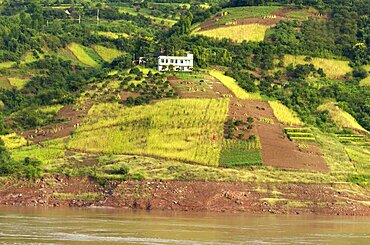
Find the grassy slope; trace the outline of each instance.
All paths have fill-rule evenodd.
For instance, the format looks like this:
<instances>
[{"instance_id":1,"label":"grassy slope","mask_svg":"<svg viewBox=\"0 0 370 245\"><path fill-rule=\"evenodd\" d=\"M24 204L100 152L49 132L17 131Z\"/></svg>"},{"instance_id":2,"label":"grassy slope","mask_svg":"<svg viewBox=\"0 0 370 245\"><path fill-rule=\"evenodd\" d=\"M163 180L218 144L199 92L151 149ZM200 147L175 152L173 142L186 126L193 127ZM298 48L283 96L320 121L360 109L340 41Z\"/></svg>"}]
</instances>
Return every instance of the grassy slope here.
<instances>
[{"instance_id":1,"label":"grassy slope","mask_svg":"<svg viewBox=\"0 0 370 245\"><path fill-rule=\"evenodd\" d=\"M197 31L193 34L197 34L215 38L227 38L237 42L248 41L263 41L265 36L266 31L271 27L263 25L257 24L248 24L246 25L240 25L223 27L219 27L219 28L202 31Z\"/></svg>"},{"instance_id":2,"label":"grassy slope","mask_svg":"<svg viewBox=\"0 0 370 245\"><path fill-rule=\"evenodd\" d=\"M337 126L343 128L348 128L365 132L367 132L356 120L353 116L348 113L344 111L335 104L337 103L332 102L328 102L318 107L318 110L321 111L327 110L329 111L329 115L330 117Z\"/></svg>"},{"instance_id":3,"label":"grassy slope","mask_svg":"<svg viewBox=\"0 0 370 245\"><path fill-rule=\"evenodd\" d=\"M234 20L236 19L255 18L261 18L267 15L269 15L273 12L282 9L282 7L278 6L246 6L248 7L243 7L227 8L222 11L229 13L223 17L216 23L221 25Z\"/></svg>"},{"instance_id":4,"label":"grassy slope","mask_svg":"<svg viewBox=\"0 0 370 245\"><path fill-rule=\"evenodd\" d=\"M232 91L237 98L242 99L248 99L261 100L261 96L257 93L249 93L242 89L233 78L226 76L220 71L212 70L208 72L210 73L210 75L221 81L226 87Z\"/></svg>"},{"instance_id":5,"label":"grassy slope","mask_svg":"<svg viewBox=\"0 0 370 245\"><path fill-rule=\"evenodd\" d=\"M180 100L167 100L158 102L152 105L140 106L130 108L126 108L116 104L102 104L94 106L89 112L89 116L84 126L78 129L76 133L68 144L71 148L85 151L121 154L143 154L156 156L173 159L195 162L203 164L217 166L221 145L220 141L213 147L212 136L214 132L218 135L222 135L223 131L223 126L228 107L228 100L190 99L182 99Z\"/></svg>"},{"instance_id":6,"label":"grassy slope","mask_svg":"<svg viewBox=\"0 0 370 245\"><path fill-rule=\"evenodd\" d=\"M303 64L312 64L317 68L322 68L325 73L329 78L334 79L343 77L346 73L352 72L352 68L349 65L349 61L337 60L333 59L317 58L312 58L312 61L308 62L305 61L305 56L299 56L287 55L284 57L284 61L285 65L294 64L292 65Z\"/></svg>"},{"instance_id":7,"label":"grassy slope","mask_svg":"<svg viewBox=\"0 0 370 245\"><path fill-rule=\"evenodd\" d=\"M122 55L124 53L116 49L111 48L107 48L103 46L98 45L94 45L93 48L98 55L105 61L110 63L111 62L116 58Z\"/></svg>"},{"instance_id":8,"label":"grassy slope","mask_svg":"<svg viewBox=\"0 0 370 245\"><path fill-rule=\"evenodd\" d=\"M17 89L21 89L27 84L28 80L26 79L17 78L11 77L13 78L8 78L9 81L11 85L17 88Z\"/></svg>"},{"instance_id":9,"label":"grassy slope","mask_svg":"<svg viewBox=\"0 0 370 245\"><path fill-rule=\"evenodd\" d=\"M89 52L87 52L87 48L79 44L75 43L71 43L68 47L68 48L76 57L79 61L89 66L94 67L99 67L99 62L94 59L94 58L90 56L92 54Z\"/></svg>"},{"instance_id":10,"label":"grassy slope","mask_svg":"<svg viewBox=\"0 0 370 245\"><path fill-rule=\"evenodd\" d=\"M273 110L275 116L281 123L292 126L292 125L296 125L300 126L304 124L303 123L298 117L295 112L290 110L289 108L277 101L269 101L269 103L271 107Z\"/></svg>"},{"instance_id":11,"label":"grassy slope","mask_svg":"<svg viewBox=\"0 0 370 245\"><path fill-rule=\"evenodd\" d=\"M112 39L117 39L123 37L123 38L127 38L128 36L128 34L124 33L108 32L107 30L106 32L102 31L98 31L97 33L96 31L96 34Z\"/></svg>"}]
</instances>

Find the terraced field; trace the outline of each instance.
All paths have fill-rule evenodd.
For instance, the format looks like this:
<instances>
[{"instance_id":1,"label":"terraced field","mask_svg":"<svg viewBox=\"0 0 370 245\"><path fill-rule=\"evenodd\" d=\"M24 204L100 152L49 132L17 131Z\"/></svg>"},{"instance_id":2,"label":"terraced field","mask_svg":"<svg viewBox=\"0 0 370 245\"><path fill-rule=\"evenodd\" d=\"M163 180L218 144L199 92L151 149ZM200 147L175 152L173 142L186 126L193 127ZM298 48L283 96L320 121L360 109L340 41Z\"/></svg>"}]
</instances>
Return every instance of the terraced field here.
<instances>
[{"instance_id":1,"label":"terraced field","mask_svg":"<svg viewBox=\"0 0 370 245\"><path fill-rule=\"evenodd\" d=\"M99 67L101 62L100 58L92 49L88 48L76 43L71 43L68 47L68 48L79 61L86 65L93 67Z\"/></svg>"}]
</instances>

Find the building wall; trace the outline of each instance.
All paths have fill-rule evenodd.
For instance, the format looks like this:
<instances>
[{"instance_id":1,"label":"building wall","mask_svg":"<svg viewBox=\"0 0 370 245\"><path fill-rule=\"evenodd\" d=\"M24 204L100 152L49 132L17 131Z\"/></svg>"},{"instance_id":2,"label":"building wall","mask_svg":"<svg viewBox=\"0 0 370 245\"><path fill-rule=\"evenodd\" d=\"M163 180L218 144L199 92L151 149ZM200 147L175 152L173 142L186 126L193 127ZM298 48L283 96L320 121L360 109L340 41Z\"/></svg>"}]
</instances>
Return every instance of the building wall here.
<instances>
[{"instance_id":1,"label":"building wall","mask_svg":"<svg viewBox=\"0 0 370 245\"><path fill-rule=\"evenodd\" d=\"M158 70L161 71L168 71L171 64L173 66L175 71L192 71L193 67L193 55L191 54L186 55L188 56L159 56L158 59Z\"/></svg>"}]
</instances>

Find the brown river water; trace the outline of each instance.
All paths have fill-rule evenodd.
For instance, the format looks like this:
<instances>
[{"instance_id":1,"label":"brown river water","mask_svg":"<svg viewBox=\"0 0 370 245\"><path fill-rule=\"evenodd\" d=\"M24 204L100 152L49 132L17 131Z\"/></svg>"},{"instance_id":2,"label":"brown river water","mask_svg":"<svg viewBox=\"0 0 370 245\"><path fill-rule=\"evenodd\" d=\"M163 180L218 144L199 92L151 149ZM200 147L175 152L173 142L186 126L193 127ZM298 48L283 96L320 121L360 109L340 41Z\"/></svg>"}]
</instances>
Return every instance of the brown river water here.
<instances>
[{"instance_id":1,"label":"brown river water","mask_svg":"<svg viewBox=\"0 0 370 245\"><path fill-rule=\"evenodd\" d=\"M196 213L152 212L111 209L81 209L53 208L46 209L36 208L26 208L0 207L0 244L178 244L182 245L195 244L341 244L370 244L370 217L364 217L296 216L250 214L242 213Z\"/></svg>"}]
</instances>

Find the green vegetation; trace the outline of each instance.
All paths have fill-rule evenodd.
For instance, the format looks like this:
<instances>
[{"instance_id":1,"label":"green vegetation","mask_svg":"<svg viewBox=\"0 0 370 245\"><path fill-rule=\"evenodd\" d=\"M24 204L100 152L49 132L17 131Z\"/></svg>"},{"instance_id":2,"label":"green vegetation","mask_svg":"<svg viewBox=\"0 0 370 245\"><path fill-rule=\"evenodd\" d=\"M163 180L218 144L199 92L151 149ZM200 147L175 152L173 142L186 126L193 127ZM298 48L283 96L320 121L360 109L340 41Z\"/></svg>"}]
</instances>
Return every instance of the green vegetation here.
<instances>
[{"instance_id":1,"label":"green vegetation","mask_svg":"<svg viewBox=\"0 0 370 245\"><path fill-rule=\"evenodd\" d=\"M236 167L255 166L262 165L263 161L262 162L261 145L259 139L251 140L235 140L225 139L222 143L222 148L219 161L219 165L225 167Z\"/></svg>"},{"instance_id":2,"label":"green vegetation","mask_svg":"<svg viewBox=\"0 0 370 245\"><path fill-rule=\"evenodd\" d=\"M6 149L13 149L18 148L24 146L28 144L27 140L23 137L20 136L15 133L10 133L12 134L2 135L0 137L1 139L4 143Z\"/></svg>"}]
</instances>

